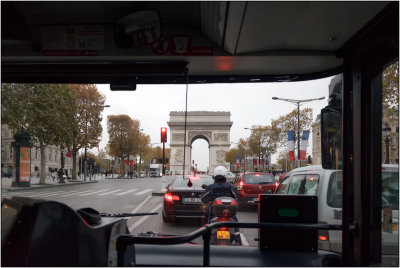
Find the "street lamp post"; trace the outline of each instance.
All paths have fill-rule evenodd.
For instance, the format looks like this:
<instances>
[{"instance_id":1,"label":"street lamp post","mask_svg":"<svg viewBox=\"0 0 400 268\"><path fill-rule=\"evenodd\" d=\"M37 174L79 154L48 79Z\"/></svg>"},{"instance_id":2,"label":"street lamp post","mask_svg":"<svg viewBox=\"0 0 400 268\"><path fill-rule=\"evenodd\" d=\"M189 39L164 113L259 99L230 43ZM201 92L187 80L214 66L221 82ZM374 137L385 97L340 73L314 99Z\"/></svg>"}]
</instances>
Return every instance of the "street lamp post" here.
<instances>
[{"instance_id":1,"label":"street lamp post","mask_svg":"<svg viewBox=\"0 0 400 268\"><path fill-rule=\"evenodd\" d=\"M385 164L389 164L389 147L390 135L391 129L388 124L389 123L385 123L385 127L381 130L383 130L383 134L385 138L384 141L386 145L386 155Z\"/></svg>"},{"instance_id":2,"label":"street lamp post","mask_svg":"<svg viewBox=\"0 0 400 268\"><path fill-rule=\"evenodd\" d=\"M273 100L280 100L289 102L295 104L297 107L297 132L298 150L298 162L297 167L300 167L300 111L299 107L304 103L310 102L316 100L321 100L325 98L325 97L316 98L312 99L299 100L280 98L276 97L272 97Z\"/></svg>"}]
</instances>

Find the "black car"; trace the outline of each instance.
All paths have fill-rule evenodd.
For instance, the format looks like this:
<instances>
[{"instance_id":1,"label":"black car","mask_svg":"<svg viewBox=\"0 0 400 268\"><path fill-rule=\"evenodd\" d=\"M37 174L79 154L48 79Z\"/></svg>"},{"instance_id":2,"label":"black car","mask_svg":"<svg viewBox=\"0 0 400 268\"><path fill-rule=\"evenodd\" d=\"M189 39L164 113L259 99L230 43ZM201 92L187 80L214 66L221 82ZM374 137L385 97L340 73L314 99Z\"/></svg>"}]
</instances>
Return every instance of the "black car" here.
<instances>
[{"instance_id":1,"label":"black car","mask_svg":"<svg viewBox=\"0 0 400 268\"><path fill-rule=\"evenodd\" d=\"M205 211L206 205L202 203L200 196L205 190L200 186L204 184L208 185L213 183L214 181L212 177L208 175L186 175L183 177L178 175L172 183L168 185L166 193L164 195L164 204L162 214L163 222L172 222L178 219L190 218L205 219Z\"/></svg>"}]
</instances>

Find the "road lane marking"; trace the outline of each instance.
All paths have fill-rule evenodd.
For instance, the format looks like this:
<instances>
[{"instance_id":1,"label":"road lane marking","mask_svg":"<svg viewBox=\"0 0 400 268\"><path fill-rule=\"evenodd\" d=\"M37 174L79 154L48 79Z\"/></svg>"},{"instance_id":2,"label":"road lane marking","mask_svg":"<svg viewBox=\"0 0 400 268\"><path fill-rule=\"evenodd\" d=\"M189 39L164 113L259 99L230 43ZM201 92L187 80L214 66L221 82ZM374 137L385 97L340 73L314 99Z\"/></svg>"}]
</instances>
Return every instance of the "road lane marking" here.
<instances>
[{"instance_id":1,"label":"road lane marking","mask_svg":"<svg viewBox=\"0 0 400 268\"><path fill-rule=\"evenodd\" d=\"M95 191L93 190L86 190L84 191L79 191L74 193L70 193L65 195L60 195L63 197L75 195L85 193Z\"/></svg>"},{"instance_id":2,"label":"road lane marking","mask_svg":"<svg viewBox=\"0 0 400 268\"><path fill-rule=\"evenodd\" d=\"M149 196L144 200L132 211L131 210L132 215L133 213L137 213L137 212L143 205L147 203L148 200L152 198L152 196Z\"/></svg>"},{"instance_id":3,"label":"road lane marking","mask_svg":"<svg viewBox=\"0 0 400 268\"><path fill-rule=\"evenodd\" d=\"M37 193L35 194L31 194L25 196L27 197L33 197L44 196L49 194L51 193ZM66 192L64 191L55 191L57 192L52 192L52 194L61 194Z\"/></svg>"},{"instance_id":4,"label":"road lane marking","mask_svg":"<svg viewBox=\"0 0 400 268\"><path fill-rule=\"evenodd\" d=\"M25 191L21 192L13 192L7 193L12 196L17 195L29 195L41 193L45 194L46 193L50 193L53 191L46 191L42 192L34 191Z\"/></svg>"},{"instance_id":5,"label":"road lane marking","mask_svg":"<svg viewBox=\"0 0 400 268\"><path fill-rule=\"evenodd\" d=\"M105 190L101 190L93 192L86 193L77 195L78 196L86 196L98 193L103 192L108 190L106 188Z\"/></svg>"},{"instance_id":6,"label":"road lane marking","mask_svg":"<svg viewBox=\"0 0 400 268\"><path fill-rule=\"evenodd\" d=\"M122 190L123 189L119 189L112 191L100 194L98 195L101 196L108 195Z\"/></svg>"},{"instance_id":7,"label":"road lane marking","mask_svg":"<svg viewBox=\"0 0 400 268\"><path fill-rule=\"evenodd\" d=\"M134 189L120 193L119 193L115 195L124 195L131 192L137 191L139 189Z\"/></svg>"},{"instance_id":8,"label":"road lane marking","mask_svg":"<svg viewBox=\"0 0 400 268\"><path fill-rule=\"evenodd\" d=\"M242 244L243 246L247 246L248 248L249 244L243 233L240 233L241 241L242 239Z\"/></svg>"},{"instance_id":9,"label":"road lane marking","mask_svg":"<svg viewBox=\"0 0 400 268\"><path fill-rule=\"evenodd\" d=\"M55 192L43 195L38 196L41 197L49 197L59 195L66 193L67 193L69 192L62 191L60 192Z\"/></svg>"},{"instance_id":10,"label":"road lane marking","mask_svg":"<svg viewBox=\"0 0 400 268\"><path fill-rule=\"evenodd\" d=\"M144 190L135 194L136 195L141 195L148 192L150 192L154 189L148 189Z\"/></svg>"},{"instance_id":11,"label":"road lane marking","mask_svg":"<svg viewBox=\"0 0 400 268\"><path fill-rule=\"evenodd\" d=\"M129 227L129 231L132 235L132 231L142 224L145 221L150 217L155 215L146 215L148 216L144 216L141 218L136 222ZM155 208L151 211L149 212L151 213L155 212L160 209L163 204L162 203L160 204Z\"/></svg>"}]
</instances>

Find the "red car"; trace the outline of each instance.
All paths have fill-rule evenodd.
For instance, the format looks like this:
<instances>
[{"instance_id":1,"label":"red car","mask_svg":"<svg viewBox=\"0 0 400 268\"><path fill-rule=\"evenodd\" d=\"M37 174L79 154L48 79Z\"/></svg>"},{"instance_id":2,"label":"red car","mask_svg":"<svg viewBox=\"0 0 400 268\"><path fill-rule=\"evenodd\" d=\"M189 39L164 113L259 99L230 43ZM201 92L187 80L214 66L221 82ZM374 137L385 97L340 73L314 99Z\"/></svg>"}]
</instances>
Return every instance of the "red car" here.
<instances>
[{"instance_id":1,"label":"red car","mask_svg":"<svg viewBox=\"0 0 400 268\"><path fill-rule=\"evenodd\" d=\"M239 197L239 205L255 204L252 202L258 200L258 194L270 194L274 193L278 184L275 180L273 174L267 173L253 172L255 173L246 173L242 174L240 178L236 181L235 185L238 191Z\"/></svg>"}]
</instances>

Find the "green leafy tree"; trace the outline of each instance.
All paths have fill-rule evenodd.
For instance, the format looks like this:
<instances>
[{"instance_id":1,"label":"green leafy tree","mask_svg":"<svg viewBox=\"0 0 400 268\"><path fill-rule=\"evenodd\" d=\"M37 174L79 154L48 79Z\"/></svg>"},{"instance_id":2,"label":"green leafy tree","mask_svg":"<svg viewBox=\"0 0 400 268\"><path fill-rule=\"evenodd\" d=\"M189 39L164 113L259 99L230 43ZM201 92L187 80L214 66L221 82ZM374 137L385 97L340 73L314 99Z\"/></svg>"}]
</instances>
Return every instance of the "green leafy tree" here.
<instances>
[{"instance_id":1,"label":"green leafy tree","mask_svg":"<svg viewBox=\"0 0 400 268\"><path fill-rule=\"evenodd\" d=\"M2 105L1 109L2 113L2 123L6 124L14 131L24 130L30 134L32 138L32 142L39 144L41 157L40 162L41 171L40 176L40 184L45 184L45 148L49 145L56 145L62 148L70 146L73 141L73 126L72 124L76 110L76 105L73 97L69 89L65 85L55 84L2 84Z\"/></svg>"},{"instance_id":2,"label":"green leafy tree","mask_svg":"<svg viewBox=\"0 0 400 268\"><path fill-rule=\"evenodd\" d=\"M101 124L102 118L101 114L104 109L105 96L100 93L95 85L91 84L70 84L68 86L75 100L75 104L77 108L74 119L69 122L73 128L72 133L73 137L73 141L71 145L68 149L72 156L73 166L72 179L76 181L76 173L77 153L80 149L85 148L89 149L92 148L97 147L101 139L102 132L102 128Z\"/></svg>"}]
</instances>

